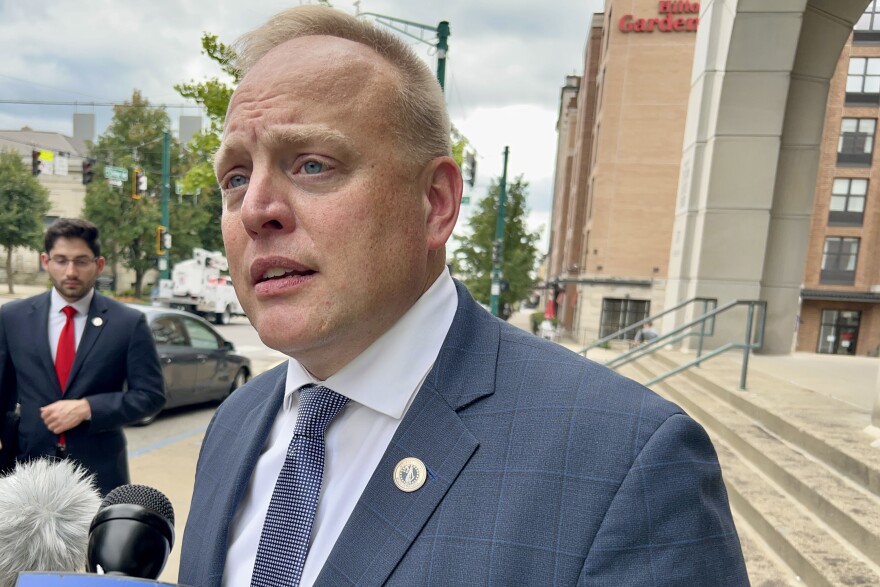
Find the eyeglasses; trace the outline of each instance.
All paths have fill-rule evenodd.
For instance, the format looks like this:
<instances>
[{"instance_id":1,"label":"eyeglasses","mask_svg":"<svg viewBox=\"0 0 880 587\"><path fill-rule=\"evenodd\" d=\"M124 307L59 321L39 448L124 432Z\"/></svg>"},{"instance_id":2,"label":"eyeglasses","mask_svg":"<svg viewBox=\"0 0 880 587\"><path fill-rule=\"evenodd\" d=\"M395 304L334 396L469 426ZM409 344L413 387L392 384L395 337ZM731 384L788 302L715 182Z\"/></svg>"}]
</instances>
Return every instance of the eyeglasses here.
<instances>
[{"instance_id":1,"label":"eyeglasses","mask_svg":"<svg viewBox=\"0 0 880 587\"><path fill-rule=\"evenodd\" d=\"M88 267L96 261L96 258L82 257L77 257L73 259L69 259L63 256L52 256L49 261L55 266L60 269L66 269L71 262L78 269L84 269Z\"/></svg>"}]
</instances>

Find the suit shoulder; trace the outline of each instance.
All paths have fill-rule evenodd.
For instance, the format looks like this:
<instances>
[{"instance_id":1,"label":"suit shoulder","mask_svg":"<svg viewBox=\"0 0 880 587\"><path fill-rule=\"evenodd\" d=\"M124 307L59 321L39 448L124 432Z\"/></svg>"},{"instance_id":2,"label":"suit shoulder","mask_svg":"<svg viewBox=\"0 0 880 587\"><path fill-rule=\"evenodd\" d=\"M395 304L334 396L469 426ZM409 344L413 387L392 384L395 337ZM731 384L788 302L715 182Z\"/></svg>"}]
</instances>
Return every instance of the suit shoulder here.
<instances>
[{"instance_id":1,"label":"suit shoulder","mask_svg":"<svg viewBox=\"0 0 880 587\"><path fill-rule=\"evenodd\" d=\"M3 304L0 308L0 312L7 316L19 313L26 308L30 307L35 301L35 297L31 297L27 298L24 298L12 300Z\"/></svg>"},{"instance_id":2,"label":"suit shoulder","mask_svg":"<svg viewBox=\"0 0 880 587\"><path fill-rule=\"evenodd\" d=\"M5 303L0 308L3 312L17 311L44 303L48 305L51 290L47 290L47 291L31 296L24 298L18 298Z\"/></svg>"},{"instance_id":3,"label":"suit shoulder","mask_svg":"<svg viewBox=\"0 0 880 587\"><path fill-rule=\"evenodd\" d=\"M225 414L247 412L259 405L277 389L279 385L283 385L287 368L287 362L285 361L280 364L258 375L237 389L223 402L218 410L218 416L221 411Z\"/></svg>"},{"instance_id":4,"label":"suit shoulder","mask_svg":"<svg viewBox=\"0 0 880 587\"><path fill-rule=\"evenodd\" d=\"M108 296L95 292L95 299L92 304L98 303L103 305L108 313L111 313L117 316L123 316L129 319L136 320L145 315L143 314L145 313L138 310Z\"/></svg>"},{"instance_id":5,"label":"suit shoulder","mask_svg":"<svg viewBox=\"0 0 880 587\"><path fill-rule=\"evenodd\" d=\"M540 390L544 401L570 401L586 409L637 412L647 416L658 423L677 413L685 413L677 405L659 396L653 391L605 366L588 359L560 345L533 335L506 323L502 327L498 363L498 377L506 379L512 375L524 382L533 381L531 388ZM521 389L529 389L530 385L522 385Z\"/></svg>"}]
</instances>

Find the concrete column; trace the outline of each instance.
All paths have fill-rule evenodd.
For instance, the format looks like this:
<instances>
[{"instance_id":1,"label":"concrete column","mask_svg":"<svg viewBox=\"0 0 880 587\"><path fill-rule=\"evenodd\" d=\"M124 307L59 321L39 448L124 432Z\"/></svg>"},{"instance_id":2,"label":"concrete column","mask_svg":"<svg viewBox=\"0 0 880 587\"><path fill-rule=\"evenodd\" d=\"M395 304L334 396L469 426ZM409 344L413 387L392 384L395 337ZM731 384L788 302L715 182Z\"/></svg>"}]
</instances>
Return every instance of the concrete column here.
<instances>
[{"instance_id":1,"label":"concrete column","mask_svg":"<svg viewBox=\"0 0 880 587\"><path fill-rule=\"evenodd\" d=\"M872 425L876 427L880 428L880 369L878 369L878 373L876 387L877 392L875 402L873 407L872 416Z\"/></svg>"},{"instance_id":2,"label":"concrete column","mask_svg":"<svg viewBox=\"0 0 880 587\"><path fill-rule=\"evenodd\" d=\"M668 308L694 296L717 297L720 305L735 299L759 299L780 147L791 70L795 57L806 0L773 4L772 10L763 3L731 0L713 0L703 5L700 28L697 36L691 95L686 126L679 190L671 251L666 304ZM710 347L743 337L743 310L731 319L719 319Z\"/></svg>"},{"instance_id":3,"label":"concrete column","mask_svg":"<svg viewBox=\"0 0 880 587\"><path fill-rule=\"evenodd\" d=\"M768 319L764 352L789 353L792 345L804 266L828 84L841 50L854 23L867 4L867 0L712 0L704 3L697 39L670 261L666 306L670 307L694 296L718 297L719 306L734 299L765 299L768 303ZM743 339L744 310L716 323L716 334L709 347Z\"/></svg>"}]
</instances>

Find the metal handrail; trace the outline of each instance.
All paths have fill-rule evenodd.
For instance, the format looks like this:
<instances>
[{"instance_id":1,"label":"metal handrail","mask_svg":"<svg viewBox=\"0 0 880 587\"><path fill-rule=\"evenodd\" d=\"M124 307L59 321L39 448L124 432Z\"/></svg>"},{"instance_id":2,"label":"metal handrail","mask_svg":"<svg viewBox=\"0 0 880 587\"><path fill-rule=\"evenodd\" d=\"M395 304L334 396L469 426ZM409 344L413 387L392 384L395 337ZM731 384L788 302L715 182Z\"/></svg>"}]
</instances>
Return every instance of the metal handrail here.
<instances>
[{"instance_id":1,"label":"metal handrail","mask_svg":"<svg viewBox=\"0 0 880 587\"><path fill-rule=\"evenodd\" d=\"M683 371L730 350L743 349L743 357L740 378L740 389L745 390L750 351L762 349L765 333L767 302L762 300L735 300L700 316L666 334L657 337L606 362L606 366L616 368L658 351L662 347L679 341L689 336L698 336L699 340L696 358L648 381L645 385L651 385ZM712 321L714 330L714 318L738 306L748 306L748 311L744 341L727 343L707 354L701 354L706 321ZM761 311L756 336L753 336L755 312L758 307ZM698 325L700 326L700 332L694 332L690 329Z\"/></svg>"},{"instance_id":2,"label":"metal handrail","mask_svg":"<svg viewBox=\"0 0 880 587\"><path fill-rule=\"evenodd\" d=\"M717 307L717 298L695 297L683 302L658 314L646 318L595 341L578 352L585 356L588 351L616 339L629 332L640 328L645 324L652 322L668 314L679 310L695 302L703 302L703 308L702 313L705 315L708 311L709 304L713 309ZM714 332L714 320L709 326L710 330L703 333L703 336L711 336Z\"/></svg>"}]
</instances>

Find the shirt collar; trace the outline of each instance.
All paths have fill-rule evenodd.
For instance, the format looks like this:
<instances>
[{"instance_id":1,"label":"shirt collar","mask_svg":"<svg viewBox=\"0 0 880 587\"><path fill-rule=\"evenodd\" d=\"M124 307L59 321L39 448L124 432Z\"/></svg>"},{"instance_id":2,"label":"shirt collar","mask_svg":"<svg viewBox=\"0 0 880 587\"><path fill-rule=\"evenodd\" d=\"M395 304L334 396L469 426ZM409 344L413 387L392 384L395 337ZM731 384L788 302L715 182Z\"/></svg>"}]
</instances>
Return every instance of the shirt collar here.
<instances>
[{"instance_id":1,"label":"shirt collar","mask_svg":"<svg viewBox=\"0 0 880 587\"><path fill-rule=\"evenodd\" d=\"M63 299L54 286L51 291L50 314L51 315L61 312L63 308L69 305L74 307L77 311L78 315L87 316L89 312L90 307L94 294L94 288L90 289L88 293L82 298L72 303L70 303Z\"/></svg>"},{"instance_id":2,"label":"shirt collar","mask_svg":"<svg viewBox=\"0 0 880 587\"><path fill-rule=\"evenodd\" d=\"M318 381L294 358L289 359L284 405L285 409L292 409L293 393L303 385L320 383L353 401L396 419L401 418L414 394L433 365L451 325L458 305L457 293L448 269L444 270L434 283L398 321L368 348L338 372L323 382Z\"/></svg>"}]
</instances>

